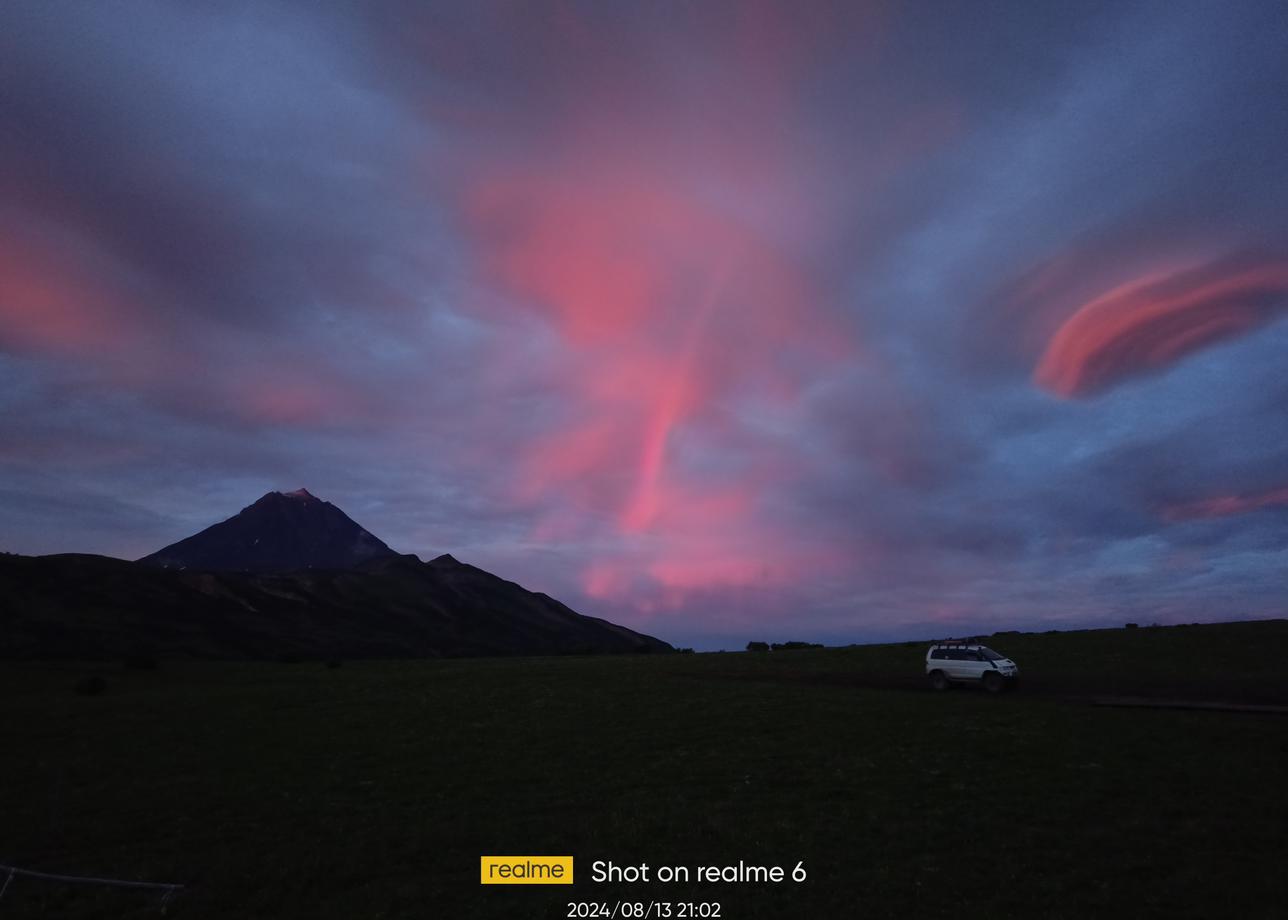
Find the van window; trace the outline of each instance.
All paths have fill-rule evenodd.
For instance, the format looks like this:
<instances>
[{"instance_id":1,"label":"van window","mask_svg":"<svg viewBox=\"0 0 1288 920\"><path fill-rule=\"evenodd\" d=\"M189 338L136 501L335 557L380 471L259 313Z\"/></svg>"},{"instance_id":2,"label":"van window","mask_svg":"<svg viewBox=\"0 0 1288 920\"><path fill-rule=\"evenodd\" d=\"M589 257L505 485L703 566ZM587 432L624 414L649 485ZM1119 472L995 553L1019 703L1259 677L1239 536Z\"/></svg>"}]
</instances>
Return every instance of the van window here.
<instances>
[{"instance_id":1,"label":"van window","mask_svg":"<svg viewBox=\"0 0 1288 920\"><path fill-rule=\"evenodd\" d=\"M938 660L942 660L947 658L946 649L939 648L932 650L930 658Z\"/></svg>"}]
</instances>

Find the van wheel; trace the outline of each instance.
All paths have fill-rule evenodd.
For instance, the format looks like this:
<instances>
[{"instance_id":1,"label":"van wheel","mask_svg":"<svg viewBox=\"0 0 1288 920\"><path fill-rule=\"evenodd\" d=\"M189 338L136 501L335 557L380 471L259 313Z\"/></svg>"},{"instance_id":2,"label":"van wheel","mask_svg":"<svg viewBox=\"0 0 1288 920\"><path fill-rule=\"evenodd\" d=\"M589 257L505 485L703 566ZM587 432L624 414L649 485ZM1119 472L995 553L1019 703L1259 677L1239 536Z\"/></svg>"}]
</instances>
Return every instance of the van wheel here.
<instances>
[{"instance_id":1,"label":"van wheel","mask_svg":"<svg viewBox=\"0 0 1288 920\"><path fill-rule=\"evenodd\" d=\"M942 671L936 670L929 675L930 685L933 690L938 691L943 691L948 689L950 685L948 679Z\"/></svg>"},{"instance_id":2,"label":"van wheel","mask_svg":"<svg viewBox=\"0 0 1288 920\"><path fill-rule=\"evenodd\" d=\"M986 690L991 693L998 693L1004 689L1004 680L999 672L995 671L989 671L983 675L983 685Z\"/></svg>"}]
</instances>

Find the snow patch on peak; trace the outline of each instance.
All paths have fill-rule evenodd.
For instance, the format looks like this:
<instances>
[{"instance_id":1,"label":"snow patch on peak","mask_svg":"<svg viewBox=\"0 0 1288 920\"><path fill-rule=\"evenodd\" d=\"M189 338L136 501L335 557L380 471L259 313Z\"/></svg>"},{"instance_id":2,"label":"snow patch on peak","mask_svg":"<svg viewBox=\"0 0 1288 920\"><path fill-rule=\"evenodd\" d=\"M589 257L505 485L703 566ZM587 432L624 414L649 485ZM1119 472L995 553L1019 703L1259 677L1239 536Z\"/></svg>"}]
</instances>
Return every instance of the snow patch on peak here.
<instances>
[{"instance_id":1,"label":"snow patch on peak","mask_svg":"<svg viewBox=\"0 0 1288 920\"><path fill-rule=\"evenodd\" d=\"M280 493L285 497L304 500L316 499L313 495L304 488L300 488L291 492Z\"/></svg>"}]
</instances>

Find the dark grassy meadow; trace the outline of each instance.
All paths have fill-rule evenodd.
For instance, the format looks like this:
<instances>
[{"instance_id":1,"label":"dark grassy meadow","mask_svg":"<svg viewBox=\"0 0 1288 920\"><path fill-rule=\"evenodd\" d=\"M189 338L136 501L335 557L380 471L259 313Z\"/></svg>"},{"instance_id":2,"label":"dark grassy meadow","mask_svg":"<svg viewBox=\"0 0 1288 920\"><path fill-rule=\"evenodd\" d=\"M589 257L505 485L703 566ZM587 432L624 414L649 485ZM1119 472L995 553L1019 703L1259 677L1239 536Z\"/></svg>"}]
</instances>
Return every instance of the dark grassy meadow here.
<instances>
[{"instance_id":1,"label":"dark grassy meadow","mask_svg":"<svg viewBox=\"0 0 1288 920\"><path fill-rule=\"evenodd\" d=\"M747 654L346 663L336 670L314 663L166 663L157 671L126 670L118 665L4 664L0 670L0 861L44 871L185 883L167 915L186 918L563 917L569 901L719 901L723 917L1074 917L1097 911L1113 916L1288 917L1281 872L1288 863L1288 715L1098 708L1085 699L1103 693L1288 703L1288 621L996 637L989 642L1021 663L1023 690L997 697L966 689L938 695L920 688L924 644ZM159 916L158 896L16 878L0 902L0 918ZM594 885L589 868L594 859L692 866L746 862L808 869L805 883ZM575 854L578 883L570 887L482 887L477 880L480 854ZM72 685L88 673L104 674L109 688L101 696L77 696Z\"/></svg>"}]
</instances>

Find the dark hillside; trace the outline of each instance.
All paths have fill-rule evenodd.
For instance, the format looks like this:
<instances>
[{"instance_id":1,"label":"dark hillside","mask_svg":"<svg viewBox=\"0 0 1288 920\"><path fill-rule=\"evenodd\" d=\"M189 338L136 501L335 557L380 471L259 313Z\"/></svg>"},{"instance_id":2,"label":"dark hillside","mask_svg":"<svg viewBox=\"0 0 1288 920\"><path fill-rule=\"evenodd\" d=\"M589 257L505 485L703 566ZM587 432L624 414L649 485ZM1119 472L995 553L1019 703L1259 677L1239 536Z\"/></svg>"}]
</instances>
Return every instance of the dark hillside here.
<instances>
[{"instance_id":1,"label":"dark hillside","mask_svg":"<svg viewBox=\"0 0 1288 920\"><path fill-rule=\"evenodd\" d=\"M0 556L0 658L106 659L139 652L164 657L248 658L307 657L438 657L612 653L670 651L668 644L599 619L583 616L554 600L445 556L426 564L409 555L378 559L352 570L309 570L281 573L175 571L100 556L66 555L42 557Z\"/></svg>"}]
</instances>

